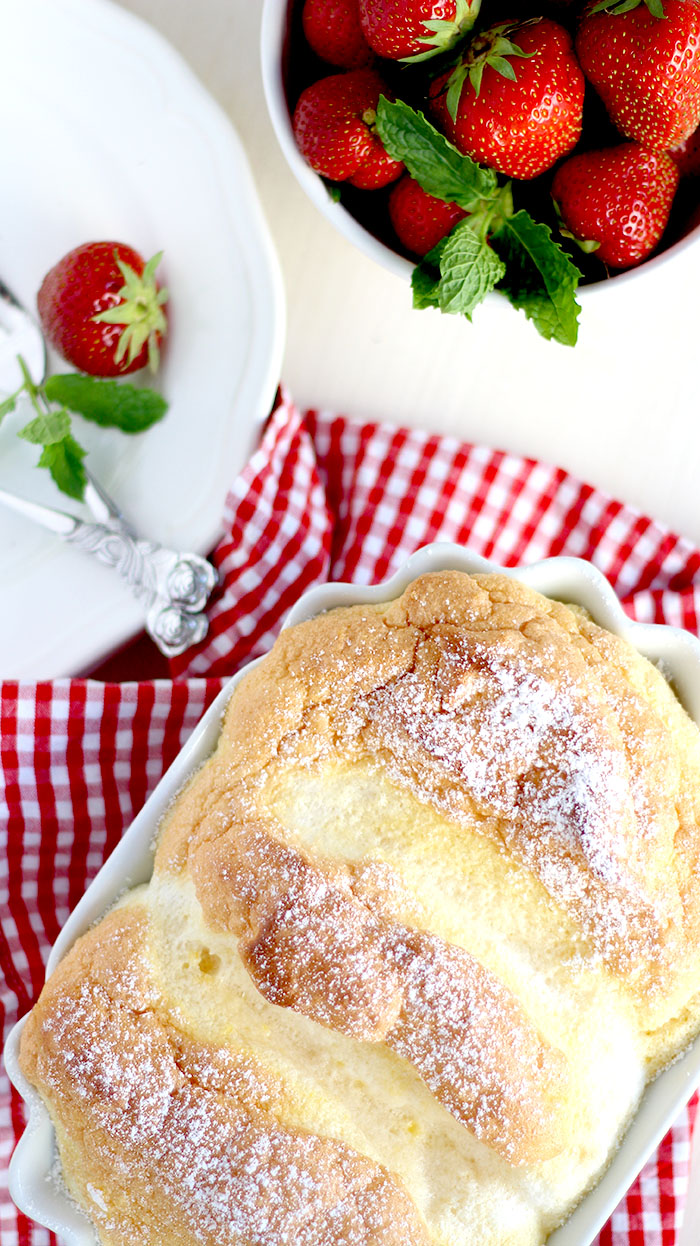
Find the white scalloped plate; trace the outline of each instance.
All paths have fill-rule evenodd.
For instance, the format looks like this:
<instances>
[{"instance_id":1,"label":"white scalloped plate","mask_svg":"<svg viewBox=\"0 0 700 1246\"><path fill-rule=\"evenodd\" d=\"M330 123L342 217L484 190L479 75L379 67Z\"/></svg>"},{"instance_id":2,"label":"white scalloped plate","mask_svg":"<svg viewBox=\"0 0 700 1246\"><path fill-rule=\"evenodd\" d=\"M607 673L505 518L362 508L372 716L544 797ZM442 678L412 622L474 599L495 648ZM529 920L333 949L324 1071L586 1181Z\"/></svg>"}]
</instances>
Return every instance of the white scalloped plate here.
<instances>
[{"instance_id":1,"label":"white scalloped plate","mask_svg":"<svg viewBox=\"0 0 700 1246\"><path fill-rule=\"evenodd\" d=\"M171 406L164 422L135 439L80 423L80 439L89 449L89 465L142 534L183 549L206 553L216 541L226 492L256 444L279 379L284 334L284 301L280 274L243 150L229 120L173 49L145 23L105 0L0 0L1 55L0 112L5 121L0 149L4 185L0 203L0 275L30 310L44 274L69 248L94 238L126 241L146 256L163 249L162 276L171 293L171 330L159 383ZM79 673L141 628L144 612L117 575L18 516L0 507L0 575L5 609L0 610L0 675L42 677ZM14 436L20 420L12 415L0 430L0 486L66 510L74 507L34 465L38 451Z\"/></svg>"},{"instance_id":2,"label":"white scalloped plate","mask_svg":"<svg viewBox=\"0 0 700 1246\"><path fill-rule=\"evenodd\" d=\"M622 636L653 662L660 663L690 715L700 724L700 642L688 632L670 627L634 623L627 618L605 578L588 563L575 558L555 558L507 572L548 596L583 606L599 624ZM222 712L243 671L227 684L205 715L179 755L71 915L52 950L48 965L49 973L81 933L97 920L125 889L147 880L152 871L153 843L159 822L175 795L212 752L218 739ZM604 1176L561 1228L548 1237L548 1246L589 1246L700 1081L700 1039L647 1089L638 1112ZM46 1108L18 1069L17 1054L23 1021L18 1022L9 1036L4 1052L9 1075L27 1103L30 1119L10 1164L10 1189L15 1202L29 1216L58 1233L65 1246L95 1246L95 1235L83 1215L54 1181L55 1147L53 1130ZM415 577L430 571L452 569L473 572L504 570L456 545L441 542L418 551L387 583L367 588L340 583L316 587L301 597L284 621L287 627L337 606L386 601L399 595Z\"/></svg>"}]
</instances>

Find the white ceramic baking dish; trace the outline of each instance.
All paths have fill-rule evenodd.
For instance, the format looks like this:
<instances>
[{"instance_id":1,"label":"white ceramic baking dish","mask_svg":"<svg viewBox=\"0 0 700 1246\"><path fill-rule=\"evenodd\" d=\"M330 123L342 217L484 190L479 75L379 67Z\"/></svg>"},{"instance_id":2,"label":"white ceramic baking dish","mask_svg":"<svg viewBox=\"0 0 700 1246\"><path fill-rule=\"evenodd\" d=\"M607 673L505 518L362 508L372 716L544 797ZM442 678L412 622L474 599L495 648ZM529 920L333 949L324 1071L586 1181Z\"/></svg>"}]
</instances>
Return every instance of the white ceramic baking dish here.
<instances>
[{"instance_id":1,"label":"white ceramic baking dish","mask_svg":"<svg viewBox=\"0 0 700 1246\"><path fill-rule=\"evenodd\" d=\"M571 558L554 558L508 572L545 595L583 606L597 623L629 640L638 650L661 667L690 715L700 724L700 642L688 632L670 627L630 622L604 577L587 562ZM219 734L222 713L232 691L245 672L238 673L221 692L70 917L53 948L47 968L50 972L78 937L103 914L125 889L148 880L152 868L154 836L163 814L193 772L200 767L213 750ZM588 1194L567 1222L550 1236L547 1246L589 1246L700 1081L700 1037L688 1051L651 1084L619 1149L598 1185ZM23 1020L10 1033L4 1052L9 1075L27 1103L29 1120L10 1165L10 1193L25 1214L56 1232L64 1246L95 1246L95 1232L56 1179L56 1153L53 1129L45 1107L19 1071L17 1056ZM287 617L285 627L337 606L385 601L401 594L414 577L430 571L455 569L467 572L503 571L495 565L452 544L435 544L416 552L390 580L371 588L336 583L315 588L303 595Z\"/></svg>"}]
</instances>

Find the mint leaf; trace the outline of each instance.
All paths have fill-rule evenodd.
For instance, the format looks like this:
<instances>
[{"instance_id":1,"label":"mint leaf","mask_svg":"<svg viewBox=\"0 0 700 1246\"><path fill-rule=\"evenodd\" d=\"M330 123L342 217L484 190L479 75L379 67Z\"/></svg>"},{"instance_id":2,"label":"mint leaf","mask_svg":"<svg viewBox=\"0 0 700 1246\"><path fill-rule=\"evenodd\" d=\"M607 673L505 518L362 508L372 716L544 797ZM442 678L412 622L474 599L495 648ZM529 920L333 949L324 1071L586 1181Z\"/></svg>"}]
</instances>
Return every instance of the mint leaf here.
<instances>
[{"instance_id":1,"label":"mint leaf","mask_svg":"<svg viewBox=\"0 0 700 1246\"><path fill-rule=\"evenodd\" d=\"M70 410L103 427L115 427L126 433L137 433L145 430L162 418L167 409L167 403L161 394L151 389L137 387L117 381L100 379L76 373L50 376L44 383L43 392L48 401L60 403Z\"/></svg>"},{"instance_id":2,"label":"mint leaf","mask_svg":"<svg viewBox=\"0 0 700 1246\"><path fill-rule=\"evenodd\" d=\"M506 266L485 239L477 235L468 220L460 222L440 245L439 266L441 275L438 289L439 307L444 313L463 314L469 318L476 307L505 275Z\"/></svg>"},{"instance_id":3,"label":"mint leaf","mask_svg":"<svg viewBox=\"0 0 700 1246\"><path fill-rule=\"evenodd\" d=\"M414 308L438 307L444 313L465 315L469 320L474 309L504 276L505 266L483 237L476 233L468 219L458 223L451 232L434 247L415 268L412 275L413 303Z\"/></svg>"},{"instance_id":4,"label":"mint leaf","mask_svg":"<svg viewBox=\"0 0 700 1246\"><path fill-rule=\"evenodd\" d=\"M427 257L413 269L411 281L413 296L413 308L418 309L424 309L430 307L439 307L439 288L440 274ZM435 248L429 255L434 256L439 248Z\"/></svg>"},{"instance_id":5,"label":"mint leaf","mask_svg":"<svg viewBox=\"0 0 700 1246\"><path fill-rule=\"evenodd\" d=\"M38 415L18 431L18 435L32 444L41 445L50 445L60 442L70 433L70 418L65 408L46 412Z\"/></svg>"},{"instance_id":6,"label":"mint leaf","mask_svg":"<svg viewBox=\"0 0 700 1246\"><path fill-rule=\"evenodd\" d=\"M0 421L8 414L14 411L16 407L17 395L13 394L1 402L0 403Z\"/></svg>"},{"instance_id":7,"label":"mint leaf","mask_svg":"<svg viewBox=\"0 0 700 1246\"><path fill-rule=\"evenodd\" d=\"M86 452L69 433L61 439L45 446L38 462L39 467L47 468L59 489L69 496L82 501L87 480L82 461Z\"/></svg>"},{"instance_id":8,"label":"mint leaf","mask_svg":"<svg viewBox=\"0 0 700 1246\"><path fill-rule=\"evenodd\" d=\"M455 202L466 211L474 211L483 199L491 198L497 191L497 177L493 171L479 165L461 153L419 112L400 100L393 103L381 96L377 107L376 128L382 142L391 158L403 161L409 172L426 192L447 202Z\"/></svg>"},{"instance_id":9,"label":"mint leaf","mask_svg":"<svg viewBox=\"0 0 700 1246\"><path fill-rule=\"evenodd\" d=\"M412 276L413 304L415 308L438 307L445 312L470 315L490 290L498 287L534 324L542 336L570 346L577 341L579 306L574 295L581 275L571 259L552 238L550 229L522 210L513 215L510 182L500 188L496 173L459 152L423 115L402 101L391 102L381 95L377 108L376 129L390 157L403 161L411 175L428 194L460 206L472 216L461 223L415 268Z\"/></svg>"},{"instance_id":10,"label":"mint leaf","mask_svg":"<svg viewBox=\"0 0 700 1246\"><path fill-rule=\"evenodd\" d=\"M581 274L570 258L553 239L549 226L537 222L523 209L499 224L492 237L492 245L505 265L505 275L498 286L515 307L523 310L542 336L572 347L577 341L579 307L575 295Z\"/></svg>"}]
</instances>

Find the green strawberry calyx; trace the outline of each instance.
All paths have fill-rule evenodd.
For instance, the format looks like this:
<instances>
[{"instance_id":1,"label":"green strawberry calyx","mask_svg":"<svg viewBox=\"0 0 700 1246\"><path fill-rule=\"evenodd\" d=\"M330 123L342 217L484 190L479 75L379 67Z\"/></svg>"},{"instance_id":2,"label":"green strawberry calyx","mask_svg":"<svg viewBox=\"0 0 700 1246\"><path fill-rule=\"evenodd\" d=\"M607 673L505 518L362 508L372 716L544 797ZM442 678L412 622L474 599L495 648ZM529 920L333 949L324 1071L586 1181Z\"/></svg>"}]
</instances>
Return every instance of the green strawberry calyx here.
<instances>
[{"instance_id":1,"label":"green strawberry calyx","mask_svg":"<svg viewBox=\"0 0 700 1246\"><path fill-rule=\"evenodd\" d=\"M115 363L119 364L126 358L127 365L132 364L147 343L149 369L155 373L159 365L159 340L167 332L167 322L163 307L169 296L167 289L158 287L155 277L155 271L162 257L162 251L153 256L145 265L140 275L128 264L123 261L115 250L114 258L124 280L124 284L117 293L120 300L118 304L94 316L93 321L124 326L115 351Z\"/></svg>"},{"instance_id":2,"label":"green strawberry calyx","mask_svg":"<svg viewBox=\"0 0 700 1246\"><path fill-rule=\"evenodd\" d=\"M503 77L511 81L517 81L516 73L510 58L530 59L536 52L525 52L509 37L525 26L539 22L539 17L522 22L504 24L490 28L475 38L450 76L446 98L447 107L452 120L456 121L460 101L464 85L468 80L477 98L480 93L484 70L489 66Z\"/></svg>"},{"instance_id":3,"label":"green strawberry calyx","mask_svg":"<svg viewBox=\"0 0 700 1246\"><path fill-rule=\"evenodd\" d=\"M643 2L651 14L656 17L662 19L666 16L664 10L662 0L598 0L588 11L590 15L604 12L609 14L618 16L637 8Z\"/></svg>"},{"instance_id":4,"label":"green strawberry calyx","mask_svg":"<svg viewBox=\"0 0 700 1246\"><path fill-rule=\"evenodd\" d=\"M453 20L438 19L425 21L421 24L428 33L425 37L419 38L419 42L425 46L426 50L401 59L405 63L413 64L425 61L452 48L473 26L480 10L481 0L456 0L456 12Z\"/></svg>"}]
</instances>

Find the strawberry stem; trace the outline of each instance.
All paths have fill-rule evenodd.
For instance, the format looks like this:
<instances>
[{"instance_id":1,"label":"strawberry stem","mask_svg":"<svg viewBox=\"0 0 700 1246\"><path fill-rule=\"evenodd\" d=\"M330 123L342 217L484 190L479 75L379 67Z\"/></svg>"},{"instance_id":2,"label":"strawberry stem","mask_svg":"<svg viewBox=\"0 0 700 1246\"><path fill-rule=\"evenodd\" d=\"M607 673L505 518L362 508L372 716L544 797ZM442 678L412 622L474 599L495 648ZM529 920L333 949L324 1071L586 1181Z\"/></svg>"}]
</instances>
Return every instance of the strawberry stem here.
<instances>
[{"instance_id":1,"label":"strawberry stem","mask_svg":"<svg viewBox=\"0 0 700 1246\"><path fill-rule=\"evenodd\" d=\"M507 36L515 33L525 25L529 25L541 19L535 18L526 22L501 24L486 31L475 39L450 76L446 99L447 107L452 120L456 121L462 91L467 78L477 97L480 93L484 70L488 66L503 77L511 81L516 81L516 73L510 58L529 59L537 53L524 51Z\"/></svg>"},{"instance_id":2,"label":"strawberry stem","mask_svg":"<svg viewBox=\"0 0 700 1246\"><path fill-rule=\"evenodd\" d=\"M591 15L603 12L618 16L639 7L642 0L599 0L590 10ZM662 19L666 17L662 0L643 0L650 13L656 17Z\"/></svg>"},{"instance_id":3,"label":"strawberry stem","mask_svg":"<svg viewBox=\"0 0 700 1246\"><path fill-rule=\"evenodd\" d=\"M118 342L114 357L115 363L119 365L126 356L127 365L131 365L147 345L149 366L154 373L159 367L158 341L167 333L167 321L162 307L169 298L167 288L159 289L155 279L155 271L162 257L162 252L157 253L146 264L140 276L130 265L122 261L115 250L114 257L125 283L117 293L121 301L115 306L95 315L93 319L97 322L124 326Z\"/></svg>"},{"instance_id":4,"label":"strawberry stem","mask_svg":"<svg viewBox=\"0 0 700 1246\"><path fill-rule=\"evenodd\" d=\"M423 37L418 38L418 42L425 46L426 50L401 59L403 63L414 64L425 61L454 47L460 39L472 29L480 10L481 0L457 0L454 20L439 19L423 21L422 25L428 33Z\"/></svg>"}]
</instances>

